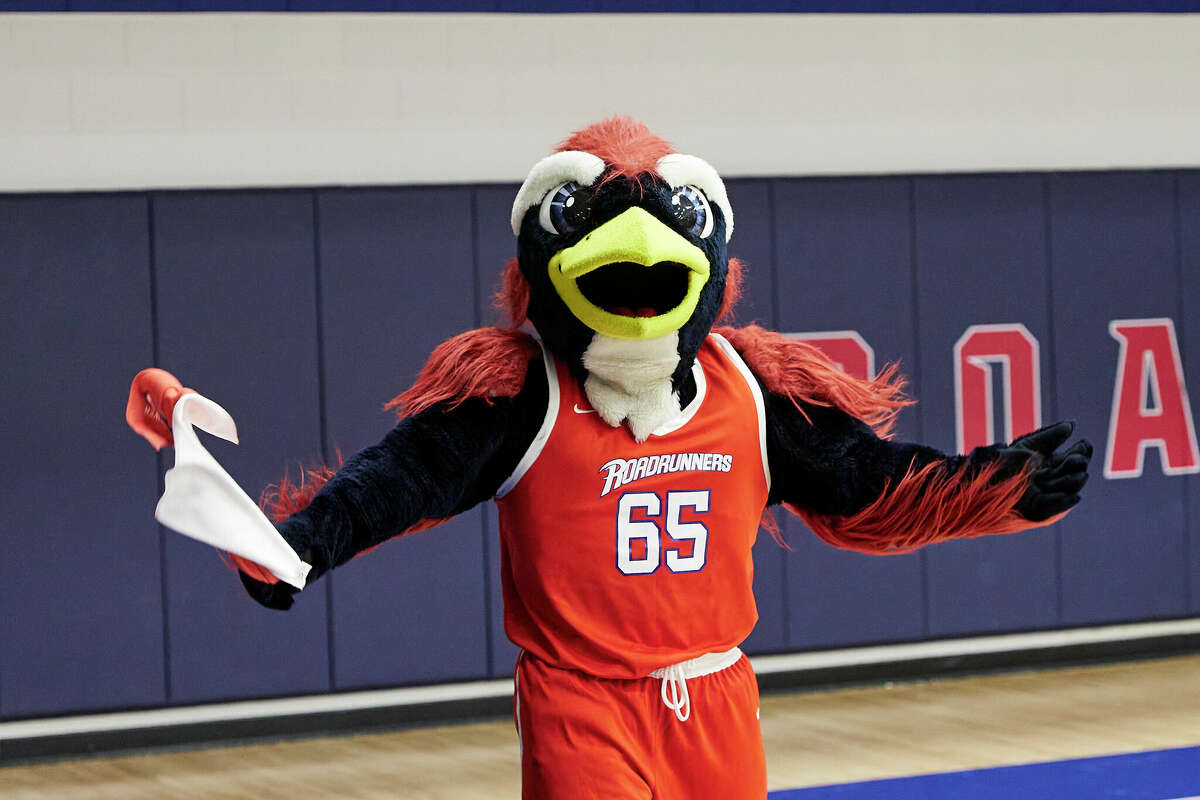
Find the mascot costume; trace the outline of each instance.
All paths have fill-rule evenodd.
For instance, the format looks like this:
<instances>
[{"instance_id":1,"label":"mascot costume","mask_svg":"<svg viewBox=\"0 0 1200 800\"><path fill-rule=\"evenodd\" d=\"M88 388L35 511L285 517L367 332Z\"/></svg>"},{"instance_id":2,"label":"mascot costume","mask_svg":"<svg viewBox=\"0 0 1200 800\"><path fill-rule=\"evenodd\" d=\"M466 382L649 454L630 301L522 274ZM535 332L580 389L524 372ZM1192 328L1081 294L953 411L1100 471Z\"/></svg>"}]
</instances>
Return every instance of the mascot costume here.
<instances>
[{"instance_id":1,"label":"mascot costume","mask_svg":"<svg viewBox=\"0 0 1200 800\"><path fill-rule=\"evenodd\" d=\"M721 179L710 164L679 152L638 122L617 116L578 131L532 169L514 199L511 220L519 255L507 264L497 302L510 313L511 326L467 331L437 346L414 385L390 402L400 421L380 443L354 455L341 467L278 486L264 501L288 557L303 559L292 578L262 566L252 551L226 545L251 597L268 607L287 610L298 587L395 536L427 528L493 497L499 508L506 635L519 647L514 708L526 798L764 798L766 782L755 675L739 647L757 621L752 584L752 544L769 507L780 503L832 546L873 554L902 553L946 539L1015 532L1052 523L1078 502L1092 448L1083 440L1062 451L1074 424L1057 423L1008 443L954 455L888 439L895 416L908 402L893 366L869 381L845 375L815 347L757 327L717 327L738 299L742 265L726 255L735 217ZM158 512L172 528L227 526L258 512L236 488L187 475L180 426L194 443L189 421L220 434L222 411L160 370L147 370L134 380L127 417L156 447L176 441L178 461ZM181 399L205 402L181 423ZM163 516L171 492L184 496Z\"/></svg>"}]
</instances>

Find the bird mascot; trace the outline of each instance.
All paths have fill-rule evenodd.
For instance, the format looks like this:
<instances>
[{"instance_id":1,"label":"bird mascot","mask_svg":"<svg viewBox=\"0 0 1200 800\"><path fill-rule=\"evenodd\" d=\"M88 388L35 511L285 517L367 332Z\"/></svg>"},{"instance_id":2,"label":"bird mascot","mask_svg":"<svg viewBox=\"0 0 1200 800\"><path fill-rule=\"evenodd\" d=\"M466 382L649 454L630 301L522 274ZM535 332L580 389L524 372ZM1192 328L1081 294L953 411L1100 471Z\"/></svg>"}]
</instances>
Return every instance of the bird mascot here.
<instances>
[{"instance_id":1,"label":"bird mascot","mask_svg":"<svg viewBox=\"0 0 1200 800\"><path fill-rule=\"evenodd\" d=\"M519 255L507 264L497 298L511 325L463 332L436 347L414 385L389 403L400 419L380 443L298 484L285 481L266 498L278 535L305 564L308 583L387 539L434 525L493 497L499 508L506 635L522 650L516 668L515 722L521 742L524 798L764 798L766 782L755 676L739 646L756 623L751 549L768 508L781 504L830 545L872 554L902 553L947 539L1014 532L1052 523L1078 502L1092 448L1083 440L1062 451L1074 425L1060 422L1006 443L955 455L889 439L895 416L908 401L893 366L869 381L848 376L813 346L758 327L719 327L738 298L742 266L726 254L735 218L720 175L699 157L682 154L634 119L614 117L578 131L532 169L517 193L510 217ZM170 442L176 402L192 393L166 372L150 369L134 380L127 419L157 447ZM302 580L283 581L251 559L232 556L249 595L266 607L288 609Z\"/></svg>"}]
</instances>

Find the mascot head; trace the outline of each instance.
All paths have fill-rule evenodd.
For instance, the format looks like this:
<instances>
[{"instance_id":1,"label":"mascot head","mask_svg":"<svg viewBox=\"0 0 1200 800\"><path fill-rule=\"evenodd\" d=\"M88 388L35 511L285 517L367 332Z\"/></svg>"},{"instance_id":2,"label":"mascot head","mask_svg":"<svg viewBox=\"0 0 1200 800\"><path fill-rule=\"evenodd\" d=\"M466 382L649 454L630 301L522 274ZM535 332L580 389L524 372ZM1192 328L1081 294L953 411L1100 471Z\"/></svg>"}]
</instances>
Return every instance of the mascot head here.
<instances>
[{"instance_id":1,"label":"mascot head","mask_svg":"<svg viewBox=\"0 0 1200 800\"><path fill-rule=\"evenodd\" d=\"M733 227L733 215L723 182L715 170L700 158L679 153L640 122L619 115L576 132L553 153L533 166L515 198L510 224L518 239L517 275L508 274L505 281L527 283L527 315L552 353L568 363L603 416L615 425L612 414L605 414L605 395L624 394L620 410L637 412L638 399L664 406L650 416L666 415L670 409L663 396L665 380L677 414L679 395L687 394L696 353L714 323L736 296L737 275L731 279L727 246ZM635 432L646 428L627 415Z\"/></svg>"}]
</instances>

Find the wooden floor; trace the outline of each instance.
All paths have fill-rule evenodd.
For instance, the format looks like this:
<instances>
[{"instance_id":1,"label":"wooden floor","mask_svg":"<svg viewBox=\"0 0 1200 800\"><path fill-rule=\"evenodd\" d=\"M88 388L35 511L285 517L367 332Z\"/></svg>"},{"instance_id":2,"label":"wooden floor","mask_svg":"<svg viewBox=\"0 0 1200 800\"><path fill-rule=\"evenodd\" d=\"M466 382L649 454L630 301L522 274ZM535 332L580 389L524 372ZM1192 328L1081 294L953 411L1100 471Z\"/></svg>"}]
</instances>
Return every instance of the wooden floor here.
<instances>
[{"instance_id":1,"label":"wooden floor","mask_svg":"<svg viewBox=\"0 0 1200 800\"><path fill-rule=\"evenodd\" d=\"M1200 744L1200 655L1131 663L763 697L762 720L772 789L1184 746ZM388 733L105 759L95 759L0 769L0 798L226 798L308 796L466 800L519 796L518 744L512 725L507 721Z\"/></svg>"}]
</instances>

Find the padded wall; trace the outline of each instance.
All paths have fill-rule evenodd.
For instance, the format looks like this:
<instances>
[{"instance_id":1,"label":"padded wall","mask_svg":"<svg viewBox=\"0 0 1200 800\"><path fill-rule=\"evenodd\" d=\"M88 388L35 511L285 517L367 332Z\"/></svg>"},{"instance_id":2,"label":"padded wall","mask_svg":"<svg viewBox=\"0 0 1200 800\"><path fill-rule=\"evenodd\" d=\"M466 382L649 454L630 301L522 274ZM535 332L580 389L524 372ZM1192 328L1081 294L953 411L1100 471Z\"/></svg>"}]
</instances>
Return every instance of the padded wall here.
<instances>
[{"instance_id":1,"label":"padded wall","mask_svg":"<svg viewBox=\"0 0 1200 800\"><path fill-rule=\"evenodd\" d=\"M1195 10L1187 0L1158 0L1136 3L1125 0L825 0L818 2L791 0L680 0L532 0L454 0L445 4L432 0L0 0L0 10L39 11L202 11L389 12L466 12L547 13L706 12L823 13L1049 13L1082 12L1185 12Z\"/></svg>"},{"instance_id":2,"label":"padded wall","mask_svg":"<svg viewBox=\"0 0 1200 800\"><path fill-rule=\"evenodd\" d=\"M0 398L4 450L9 461L0 507L0 714L9 717L165 703L164 622L159 533L152 516L156 492L156 461L153 453L113 423L121 416L132 368L154 358L147 198L130 194L68 197L0 197L0 296L5 304L4 345L0 352L6 387Z\"/></svg>"},{"instance_id":3,"label":"padded wall","mask_svg":"<svg viewBox=\"0 0 1200 800\"><path fill-rule=\"evenodd\" d=\"M314 273L312 196L307 191L171 193L152 197L160 363L177 374L184 383L223 405L238 422L240 445L205 437L206 446L236 480L254 494L282 475L288 457L310 454L319 446L320 423ZM171 532L165 536L170 701L184 703L240 697L320 692L329 689L327 610L323 588L305 595L288 616L248 603L234 574L222 564L212 548Z\"/></svg>"},{"instance_id":4,"label":"padded wall","mask_svg":"<svg viewBox=\"0 0 1200 800\"><path fill-rule=\"evenodd\" d=\"M18 461L0 502L0 717L11 718L509 675L516 651L503 637L495 518L490 506L418 535L387 544L307 590L287 615L251 603L211 549L157 528L151 516L163 465L120 419L128 379L154 360L226 406L240 423L242 445L206 442L252 494L301 461L355 450L381 437L392 423L380 406L410 382L433 345L459 330L500 321L490 302L503 262L515 252L507 215L515 186L0 196L0 280L7 309L5 444ZM953 344L970 324L1021 323L1039 340L1043 418L1072 417L1104 456L1118 347L1106 328L1112 318L1169 317L1177 327L1187 377L1200 374L1200 212L1200 172L1103 173L730 181L738 223L730 251L748 264L740 318L789 331L857 330L874 349L878 365L898 359L920 404L902 415L899 434L949 449L955 444ZM1063 524L1030 534L941 545L914 555L875 558L829 549L794 520L783 520L790 552L762 536L755 552L760 623L746 647L756 653L1187 615L1199 612L1200 551L1190 510L1200 507L1200 480L1163 474L1153 447L1141 478L1105 481L1097 464L1084 505Z\"/></svg>"},{"instance_id":5,"label":"padded wall","mask_svg":"<svg viewBox=\"0 0 1200 800\"><path fill-rule=\"evenodd\" d=\"M913 283L911 181L902 178L777 181L774 187L774 227L779 328L789 332L857 330L873 348L878 364L900 360L906 373L916 380L916 324L913 305ZM788 645L796 649L919 638L923 634L922 553L874 558L832 549L810 534L796 518L786 520L788 540L794 549L787 559ZM916 415L908 409L900 415L899 436L919 437Z\"/></svg>"},{"instance_id":6,"label":"padded wall","mask_svg":"<svg viewBox=\"0 0 1200 800\"><path fill-rule=\"evenodd\" d=\"M1180 254L1177 223L1177 176L1166 172L1056 175L1050 179L1052 276L1052 306L1056 324L1055 359L1059 408L1079 419L1081 428L1102 442L1109 425L1109 403L1089 399L1111 399L1119 344L1106 331L1111 319L1177 317L1176 324L1187 322L1188 309L1180 310ZM1186 613L1187 533L1183 507L1186 479L1165 476L1159 467L1156 449L1148 449L1144 474L1138 478L1096 482L1104 489L1092 493L1091 501L1062 523L1063 563L1061 584L1064 622L1093 623L1116 618L1165 617Z\"/></svg>"},{"instance_id":7,"label":"padded wall","mask_svg":"<svg viewBox=\"0 0 1200 800\"><path fill-rule=\"evenodd\" d=\"M449 336L475 326L471 189L326 190L319 193L319 243L327 419L326 452L350 454L381 439L394 419L381 405L412 383L431 349ZM432 530L390 542L332 574L332 633L335 689L477 677L487 670L485 635L481 510L472 511Z\"/></svg>"},{"instance_id":8,"label":"padded wall","mask_svg":"<svg viewBox=\"0 0 1200 800\"><path fill-rule=\"evenodd\" d=\"M920 413L925 442L944 450L955 449L955 393L938 389L954 385L953 347L956 341L970 325L1020 323L1041 342L1043 375L1054 375L1050 310L1048 232L1041 176L920 178L914 186L915 255L917 266L917 315L920 322ZM940 635L1051 626L1058 620L1058 532L1051 527L1021 535L954 542L927 551L928 634ZM1046 422L1056 419L1052 379L1042 384L1042 404Z\"/></svg>"}]
</instances>

